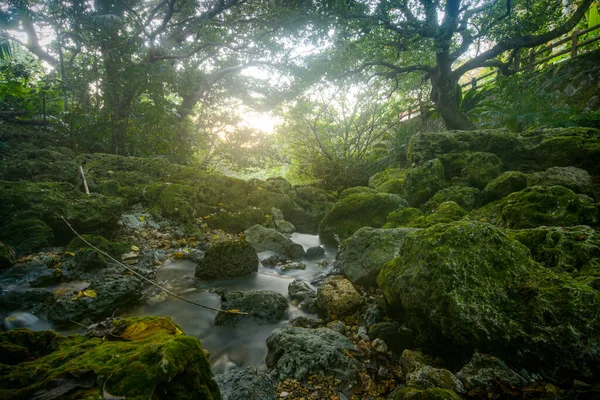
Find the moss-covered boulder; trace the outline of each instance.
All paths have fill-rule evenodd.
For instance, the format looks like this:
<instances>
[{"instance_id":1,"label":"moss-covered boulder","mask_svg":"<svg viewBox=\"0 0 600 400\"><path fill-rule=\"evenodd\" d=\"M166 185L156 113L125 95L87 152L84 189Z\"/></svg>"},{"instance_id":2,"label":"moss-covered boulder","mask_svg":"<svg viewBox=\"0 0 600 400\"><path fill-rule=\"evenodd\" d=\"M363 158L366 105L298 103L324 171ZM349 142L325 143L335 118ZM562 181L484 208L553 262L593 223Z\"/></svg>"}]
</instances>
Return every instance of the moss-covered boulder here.
<instances>
[{"instance_id":1,"label":"moss-covered boulder","mask_svg":"<svg viewBox=\"0 0 600 400\"><path fill-rule=\"evenodd\" d=\"M406 324L428 343L447 349L457 354L471 354L476 349L494 354L503 354L508 362L541 372L554 379L563 381L575 377L590 379L600 367L600 354L596 351L600 329L600 293L564 274L557 274L545 268L533 260L528 249L499 229L489 224L465 220L448 224L440 224L414 233L406 238L399 257L385 264L378 277L377 281L391 307L402 312Z\"/></svg>"},{"instance_id":2,"label":"moss-covered boulder","mask_svg":"<svg viewBox=\"0 0 600 400\"><path fill-rule=\"evenodd\" d=\"M451 180L455 178L465 183L466 185L482 189L493 179L500 175L502 168L502 161L496 154L485 152L464 152L460 153L450 153L443 156L442 159L447 180Z\"/></svg>"},{"instance_id":3,"label":"moss-covered boulder","mask_svg":"<svg viewBox=\"0 0 600 400\"><path fill-rule=\"evenodd\" d=\"M488 183L483 190L482 194L486 202L489 202L502 199L512 193L520 191L527 187L527 175L518 171L509 171L505 172Z\"/></svg>"},{"instance_id":4,"label":"moss-covered boulder","mask_svg":"<svg viewBox=\"0 0 600 400\"><path fill-rule=\"evenodd\" d=\"M444 167L441 161L437 159L433 159L425 162L409 171L406 175L403 185L403 194L408 203L412 207L418 207L426 202L445 185L444 178Z\"/></svg>"},{"instance_id":5,"label":"moss-covered boulder","mask_svg":"<svg viewBox=\"0 0 600 400\"><path fill-rule=\"evenodd\" d=\"M116 242L112 242L101 236L83 234L82 238L76 237L69 243L65 247L65 251L76 253L83 249L86 250L90 250L90 247L84 240L88 242L102 251L119 260L124 253L132 251L131 250L132 243Z\"/></svg>"},{"instance_id":6,"label":"moss-covered boulder","mask_svg":"<svg viewBox=\"0 0 600 400\"><path fill-rule=\"evenodd\" d=\"M511 232L511 236L529 248L534 259L542 265L556 272L567 272L576 276L580 274L589 275L600 274L600 233L587 226L561 227L544 227L539 228L518 230Z\"/></svg>"},{"instance_id":7,"label":"moss-covered boulder","mask_svg":"<svg viewBox=\"0 0 600 400\"><path fill-rule=\"evenodd\" d=\"M7 157L3 161L0 165L0 180L14 181L21 180L34 181L38 182L47 181L68 182L76 185L80 185L80 181L77 164L74 161L74 154L70 149L62 147L48 147L43 149L28 149L12 153Z\"/></svg>"},{"instance_id":8,"label":"moss-covered boulder","mask_svg":"<svg viewBox=\"0 0 600 400\"><path fill-rule=\"evenodd\" d=\"M597 225L599 216L591 198L575 194L572 190L559 186L544 187L538 186L532 186L518 192L513 193L501 200L491 203L476 211L478 215L499 226L517 229L523 229L541 226L552 226Z\"/></svg>"},{"instance_id":9,"label":"moss-covered boulder","mask_svg":"<svg viewBox=\"0 0 600 400\"><path fill-rule=\"evenodd\" d=\"M15 257L16 255L14 249L5 244L0 241L0 271L1 271L10 267L15 264Z\"/></svg>"},{"instance_id":10,"label":"moss-covered boulder","mask_svg":"<svg viewBox=\"0 0 600 400\"><path fill-rule=\"evenodd\" d=\"M405 237L419 229L410 228L390 229L376 229L368 227L364 227L355 232L350 238L342 242L336 261L337 264L348 278L355 284L366 286L376 286L376 279L384 263L398 256L400 250Z\"/></svg>"},{"instance_id":11,"label":"moss-covered boulder","mask_svg":"<svg viewBox=\"0 0 600 400\"><path fill-rule=\"evenodd\" d=\"M372 176L369 180L369 187L373 188L377 190L383 185L389 182L402 182L404 179L408 171L407 169L395 168L389 168L385 170L377 173Z\"/></svg>"},{"instance_id":12,"label":"moss-covered boulder","mask_svg":"<svg viewBox=\"0 0 600 400\"><path fill-rule=\"evenodd\" d=\"M69 183L31 182L12 182L0 181L0 203L2 207L0 211L0 224L4 228L8 224L29 219L36 219L41 221L52 229L55 239L54 244L63 244L69 241L74 235L62 219L61 215L80 233L93 233L108 236L116 229L119 217L125 205L122 199L94 194L87 196L78 188ZM12 237L13 243L25 241L27 237L22 235L18 237Z\"/></svg>"},{"instance_id":13,"label":"moss-covered boulder","mask_svg":"<svg viewBox=\"0 0 600 400\"><path fill-rule=\"evenodd\" d=\"M363 298L348 279L340 275L334 275L327 278L317 290L317 305L328 318L335 319L345 316L350 315L357 310L364 302Z\"/></svg>"},{"instance_id":14,"label":"moss-covered boulder","mask_svg":"<svg viewBox=\"0 0 600 400\"><path fill-rule=\"evenodd\" d=\"M404 227L408 227L412 226L413 222L418 219L424 217L424 213L419 209L411 207L407 207L391 212L386 218L386 222L383 228L386 229L390 229Z\"/></svg>"},{"instance_id":15,"label":"moss-covered boulder","mask_svg":"<svg viewBox=\"0 0 600 400\"><path fill-rule=\"evenodd\" d=\"M406 387L398 390L394 392L392 399L395 400L458 400L462 398L459 395L452 391L447 389L432 388L424 389L418 389L410 387Z\"/></svg>"},{"instance_id":16,"label":"moss-covered boulder","mask_svg":"<svg viewBox=\"0 0 600 400\"><path fill-rule=\"evenodd\" d=\"M452 186L438 191L428 202L421 206L421 209L427 212L432 212L437 209L439 205L445 202L450 201L457 203L462 209L469 211L480 206L482 199L482 194L480 190L474 187L462 186Z\"/></svg>"},{"instance_id":17,"label":"moss-covered boulder","mask_svg":"<svg viewBox=\"0 0 600 400\"><path fill-rule=\"evenodd\" d=\"M392 213L388 217L387 223L384 226L384 228L398 228L402 227L423 228L429 227L439 223L447 223L460 220L468 214L465 210L456 203L452 201L447 201L440 204L432 213L428 214L417 212L418 210L409 208Z\"/></svg>"},{"instance_id":18,"label":"moss-covered boulder","mask_svg":"<svg viewBox=\"0 0 600 400\"><path fill-rule=\"evenodd\" d=\"M240 233L257 224L263 224L265 221L266 215L264 211L259 208L249 206L239 211L230 211L224 210L205 217L204 221L213 229L219 229L234 233Z\"/></svg>"},{"instance_id":19,"label":"moss-covered boulder","mask_svg":"<svg viewBox=\"0 0 600 400\"><path fill-rule=\"evenodd\" d=\"M351 195L356 194L372 194L376 192L374 189L367 187L361 186L357 186L355 187L349 188L344 190L339 196L339 200L345 199Z\"/></svg>"},{"instance_id":20,"label":"moss-covered boulder","mask_svg":"<svg viewBox=\"0 0 600 400\"><path fill-rule=\"evenodd\" d=\"M319 224L322 219L331 209L335 202L335 198L331 193L317 187L306 185L296 185L289 194L300 208L290 210L285 210L281 209L286 220L293 224L298 232L315 234L318 230Z\"/></svg>"},{"instance_id":21,"label":"moss-covered boulder","mask_svg":"<svg viewBox=\"0 0 600 400\"><path fill-rule=\"evenodd\" d=\"M376 228L380 228L385 224L387 215L391 212L406 206L406 202L400 197L396 195L384 193L368 194L362 194L358 193L349 196L339 201L322 220L319 227L319 236L325 243L334 244L339 240L343 240L349 237L362 227L366 226Z\"/></svg>"},{"instance_id":22,"label":"moss-covered boulder","mask_svg":"<svg viewBox=\"0 0 600 400\"><path fill-rule=\"evenodd\" d=\"M243 240L235 240L221 242L214 245L207 250L204 257L197 265L195 271L196 278L204 280L223 279L228 279L250 274L258 271L259 259L254 249L250 244Z\"/></svg>"},{"instance_id":23,"label":"moss-covered boulder","mask_svg":"<svg viewBox=\"0 0 600 400\"><path fill-rule=\"evenodd\" d=\"M149 207L152 214L157 217L170 219L188 230L193 230L196 226L196 220L197 214L195 206L197 202L195 190L191 186L180 184L168 184L154 183L147 186L144 191L143 200L143 204L147 207Z\"/></svg>"},{"instance_id":24,"label":"moss-covered boulder","mask_svg":"<svg viewBox=\"0 0 600 400\"><path fill-rule=\"evenodd\" d=\"M281 318L288 307L288 300L281 294L276 292L263 290L251 290L247 291L233 291L223 294L221 309L226 310L237 310L251 314L247 315L233 313L219 312L215 319L215 325L231 325L239 321L246 319L255 319L265 321L276 321Z\"/></svg>"},{"instance_id":25,"label":"moss-covered boulder","mask_svg":"<svg viewBox=\"0 0 600 400\"><path fill-rule=\"evenodd\" d=\"M25 219L14 219L2 228L0 235L0 239L13 246L18 253L22 255L31 253L52 245L54 241L54 234L51 228L41 220L33 218Z\"/></svg>"},{"instance_id":26,"label":"moss-covered boulder","mask_svg":"<svg viewBox=\"0 0 600 400\"><path fill-rule=\"evenodd\" d=\"M34 398L89 399L116 398L139 399L171 399L180 398L204 400L221 398L219 389L212 377L209 364L199 341L196 337L187 336L168 318L147 317L110 321L111 329L107 331L105 337L71 336L65 337L51 331L36 332L20 329L0 334L1 369L0 380L0 397L4 399L29 399Z\"/></svg>"},{"instance_id":27,"label":"moss-covered boulder","mask_svg":"<svg viewBox=\"0 0 600 400\"><path fill-rule=\"evenodd\" d=\"M304 257L305 253L304 248L299 244L294 242L288 237L274 229L265 227L260 225L255 225L243 232L245 240L257 251L272 251L290 258L295 259Z\"/></svg>"},{"instance_id":28,"label":"moss-covered boulder","mask_svg":"<svg viewBox=\"0 0 600 400\"><path fill-rule=\"evenodd\" d=\"M583 169L572 167L553 167L541 172L533 173L528 176L527 181L528 186L562 186L572 190L576 193L581 193L591 196L595 195L592 179L589 173Z\"/></svg>"}]
</instances>

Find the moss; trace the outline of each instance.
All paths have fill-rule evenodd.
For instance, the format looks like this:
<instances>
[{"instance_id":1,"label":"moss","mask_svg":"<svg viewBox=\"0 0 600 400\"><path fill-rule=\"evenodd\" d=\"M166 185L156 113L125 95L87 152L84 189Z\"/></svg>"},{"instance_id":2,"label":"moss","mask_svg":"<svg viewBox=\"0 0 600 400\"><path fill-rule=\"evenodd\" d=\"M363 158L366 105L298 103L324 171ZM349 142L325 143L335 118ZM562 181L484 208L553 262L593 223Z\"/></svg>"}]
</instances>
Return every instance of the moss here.
<instances>
[{"instance_id":1,"label":"moss","mask_svg":"<svg viewBox=\"0 0 600 400\"><path fill-rule=\"evenodd\" d=\"M417 207L426 202L445 185L444 178L444 167L439 159L435 159L426 162L410 170L406 175L404 182L403 196L411 207Z\"/></svg>"},{"instance_id":2,"label":"moss","mask_svg":"<svg viewBox=\"0 0 600 400\"><path fill-rule=\"evenodd\" d=\"M205 280L218 279L228 279L253 273L257 271L259 262L258 257L254 249L250 244L243 240L219 242L207 250L204 257L199 263L196 268L195 273L196 278Z\"/></svg>"},{"instance_id":3,"label":"moss","mask_svg":"<svg viewBox=\"0 0 600 400\"><path fill-rule=\"evenodd\" d=\"M8 180L12 181L23 180L40 182L41 181L61 181L79 184L78 168L73 160L74 154L70 149L61 147L49 147L42 149L28 149L13 153L6 157L0 165L0 180Z\"/></svg>"},{"instance_id":4,"label":"moss","mask_svg":"<svg viewBox=\"0 0 600 400\"><path fill-rule=\"evenodd\" d=\"M234 233L240 233L254 225L264 223L266 215L261 209L253 207L248 207L243 210L238 212L221 211L214 214L205 220L210 228L219 229Z\"/></svg>"},{"instance_id":5,"label":"moss","mask_svg":"<svg viewBox=\"0 0 600 400\"><path fill-rule=\"evenodd\" d=\"M405 387L395 392L394 396L394 400L440 400L458 400L462 398L454 392L448 389L430 388L422 390L410 387Z\"/></svg>"},{"instance_id":6,"label":"moss","mask_svg":"<svg viewBox=\"0 0 600 400\"><path fill-rule=\"evenodd\" d=\"M484 152L463 152L461 153L451 153L443 156L442 159L446 175L446 179L450 180L455 177L459 177L469 185L479 189L483 189L487 183L494 179L501 173L502 165L502 160L495 154Z\"/></svg>"},{"instance_id":7,"label":"moss","mask_svg":"<svg viewBox=\"0 0 600 400\"><path fill-rule=\"evenodd\" d=\"M152 214L159 218L167 218L179 224L188 230L194 230L196 227L196 219L197 215L194 206L196 202L196 194L193 188L189 186L180 184L166 184L154 183L147 186L143 199L144 205L149 207Z\"/></svg>"},{"instance_id":8,"label":"moss","mask_svg":"<svg viewBox=\"0 0 600 400\"><path fill-rule=\"evenodd\" d=\"M436 343L441 349L450 348L456 354L471 355L474 348L493 354L504 354L507 361L526 368L534 369L560 381L574 377L589 378L600 365L600 355L592 349L599 338L600 326L600 293L564 274L557 274L543 267L531 258L529 249L507 235L500 229L485 223L464 220L447 224L440 224L414 233L406 238L399 256L383 266L377 281L392 309L401 309L406 324L429 343Z\"/></svg>"},{"instance_id":9,"label":"moss","mask_svg":"<svg viewBox=\"0 0 600 400\"><path fill-rule=\"evenodd\" d=\"M0 242L0 271L4 269L6 269L12 266L15 262L15 254L14 250L5 244Z\"/></svg>"},{"instance_id":10,"label":"moss","mask_svg":"<svg viewBox=\"0 0 600 400\"><path fill-rule=\"evenodd\" d=\"M388 221L383 228L413 227L416 228L424 228L432 226L439 223L447 223L460 220L461 219L468 214L464 209L454 202L448 201L439 205L439 206L432 214L424 214L417 210L412 208L408 208L391 213L388 216Z\"/></svg>"},{"instance_id":11,"label":"moss","mask_svg":"<svg viewBox=\"0 0 600 400\"><path fill-rule=\"evenodd\" d=\"M468 211L478 207L481 203L482 195L480 190L472 187L458 186L453 186L448 188L438 191L428 202L421 206L422 209L430 212L438 208L439 205L445 202L450 201L455 202L464 209Z\"/></svg>"},{"instance_id":12,"label":"moss","mask_svg":"<svg viewBox=\"0 0 600 400\"><path fill-rule=\"evenodd\" d=\"M386 218L389 213L405 206L404 200L398 196L390 194L379 193L375 194L362 194L358 193L349 196L337 202L328 214L322 220L319 227L319 235L322 240L327 243L335 243L339 237L340 241L349 237L360 228L366 226L377 228L381 228L386 222Z\"/></svg>"},{"instance_id":13,"label":"moss","mask_svg":"<svg viewBox=\"0 0 600 400\"><path fill-rule=\"evenodd\" d=\"M19 364L33 358L41 357L57 349L62 337L53 331L34 332L28 329L14 329L0 335L0 359L2 364L14 365Z\"/></svg>"},{"instance_id":14,"label":"moss","mask_svg":"<svg viewBox=\"0 0 600 400\"><path fill-rule=\"evenodd\" d=\"M369 187L376 189L387 182L392 181L402 181L405 177L408 171L409 170L398 168L390 168L383 171L379 172L372 176L369 180Z\"/></svg>"},{"instance_id":15,"label":"moss","mask_svg":"<svg viewBox=\"0 0 600 400\"><path fill-rule=\"evenodd\" d=\"M125 253L131 251L131 247L132 243L112 242L101 236L83 234L82 236L86 241L115 258L120 259L120 256ZM82 249L92 249L78 237L75 237L65 248L66 251L74 252L75 253Z\"/></svg>"},{"instance_id":16,"label":"moss","mask_svg":"<svg viewBox=\"0 0 600 400\"><path fill-rule=\"evenodd\" d=\"M3 227L0 237L15 248L19 254L28 254L39 250L45 247L51 246L54 241L54 235L52 229L42 221L38 219L28 218L30 219L23 219L13 220Z\"/></svg>"},{"instance_id":17,"label":"moss","mask_svg":"<svg viewBox=\"0 0 600 400\"><path fill-rule=\"evenodd\" d=\"M102 398L103 393L130 399L168 399L179 398L202 399L221 399L217 385L212 378L209 365L199 340L193 337L157 330L155 334L140 340L122 341L110 335L104 338L90 338L82 336L55 337L52 343L57 342L56 350L45 354L34 360L11 366L3 366L3 373L0 377L0 397L7 399L24 399L50 391L57 380L66 385L74 383L73 388L65 393L62 398L72 399L90 396L89 398ZM31 335L49 335L45 332L36 332ZM89 384L77 385L81 381ZM134 323L140 323L139 319Z\"/></svg>"},{"instance_id":18,"label":"moss","mask_svg":"<svg viewBox=\"0 0 600 400\"><path fill-rule=\"evenodd\" d=\"M374 189L362 186L356 186L358 187L354 187L346 189L339 195L339 200L345 199L346 198L351 195L356 194L371 194L376 193Z\"/></svg>"},{"instance_id":19,"label":"moss","mask_svg":"<svg viewBox=\"0 0 600 400\"><path fill-rule=\"evenodd\" d=\"M486 202L489 202L502 199L512 193L525 189L527 186L527 175L521 172L515 171L508 171L505 172L488 183L483 190L483 196Z\"/></svg>"},{"instance_id":20,"label":"moss","mask_svg":"<svg viewBox=\"0 0 600 400\"><path fill-rule=\"evenodd\" d=\"M544 187L534 186L511 194L501 200L491 203L476 211L478 215L499 226L515 229L523 229L541 226L551 226L598 225L598 210L590 201L577 195L572 191L561 186Z\"/></svg>"},{"instance_id":21,"label":"moss","mask_svg":"<svg viewBox=\"0 0 600 400\"><path fill-rule=\"evenodd\" d=\"M395 228L411 226L414 221L424 216L422 211L418 209L410 207L406 207L392 212L388 215L386 219L386 223L382 228Z\"/></svg>"}]
</instances>

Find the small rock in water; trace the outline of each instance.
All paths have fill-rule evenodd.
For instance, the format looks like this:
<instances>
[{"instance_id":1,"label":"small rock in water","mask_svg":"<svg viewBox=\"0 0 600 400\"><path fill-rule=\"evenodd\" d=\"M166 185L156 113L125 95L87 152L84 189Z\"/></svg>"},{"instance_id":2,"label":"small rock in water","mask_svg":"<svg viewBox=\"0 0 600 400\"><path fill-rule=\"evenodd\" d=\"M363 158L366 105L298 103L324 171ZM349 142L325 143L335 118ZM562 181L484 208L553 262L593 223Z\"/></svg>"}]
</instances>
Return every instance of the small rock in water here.
<instances>
[{"instance_id":1,"label":"small rock in water","mask_svg":"<svg viewBox=\"0 0 600 400\"><path fill-rule=\"evenodd\" d=\"M9 330L11 329L22 328L30 326L36 323L39 319L35 316L29 313L25 312L13 312L3 319L3 324L5 328Z\"/></svg>"},{"instance_id":2,"label":"small rock in water","mask_svg":"<svg viewBox=\"0 0 600 400\"><path fill-rule=\"evenodd\" d=\"M316 263L316 265L322 268L324 268L328 266L329 265L329 261L325 259L323 260L322 260Z\"/></svg>"},{"instance_id":3,"label":"small rock in water","mask_svg":"<svg viewBox=\"0 0 600 400\"><path fill-rule=\"evenodd\" d=\"M305 257L310 259L311 258L317 258L323 256L325 253L324 249L320 246L314 246L316 247L311 247L306 250L306 254Z\"/></svg>"},{"instance_id":4,"label":"small rock in water","mask_svg":"<svg viewBox=\"0 0 600 400\"><path fill-rule=\"evenodd\" d=\"M288 260L286 257L278 255L272 255L262 260L261 263L265 266L277 266L277 265L286 263Z\"/></svg>"},{"instance_id":5,"label":"small rock in water","mask_svg":"<svg viewBox=\"0 0 600 400\"><path fill-rule=\"evenodd\" d=\"M282 271L295 270L302 270L306 269L306 264L299 262L289 262L291 263L284 264L281 268Z\"/></svg>"}]
</instances>

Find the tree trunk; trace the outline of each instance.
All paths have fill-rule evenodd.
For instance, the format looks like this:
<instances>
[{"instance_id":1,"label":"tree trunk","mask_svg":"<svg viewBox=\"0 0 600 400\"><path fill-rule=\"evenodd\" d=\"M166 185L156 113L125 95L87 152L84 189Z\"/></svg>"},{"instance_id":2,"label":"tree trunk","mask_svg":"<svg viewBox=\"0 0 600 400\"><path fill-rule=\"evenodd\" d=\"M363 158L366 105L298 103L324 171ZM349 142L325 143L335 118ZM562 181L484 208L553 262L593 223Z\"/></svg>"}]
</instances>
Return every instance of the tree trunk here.
<instances>
[{"instance_id":1,"label":"tree trunk","mask_svg":"<svg viewBox=\"0 0 600 400\"><path fill-rule=\"evenodd\" d=\"M439 75L431 79L432 88L430 97L439 112L445 127L449 130L469 130L474 128L473 124L464 113L460 111L460 95L457 89L458 83L450 77Z\"/></svg>"}]
</instances>

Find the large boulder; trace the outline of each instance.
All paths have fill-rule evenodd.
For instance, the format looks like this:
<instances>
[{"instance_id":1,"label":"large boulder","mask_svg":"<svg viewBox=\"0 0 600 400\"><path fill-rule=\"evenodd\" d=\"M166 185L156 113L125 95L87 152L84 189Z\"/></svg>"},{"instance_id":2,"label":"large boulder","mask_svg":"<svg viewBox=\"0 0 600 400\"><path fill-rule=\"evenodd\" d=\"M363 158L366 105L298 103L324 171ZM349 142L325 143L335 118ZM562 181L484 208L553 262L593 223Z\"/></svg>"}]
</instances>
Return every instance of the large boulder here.
<instances>
[{"instance_id":1,"label":"large boulder","mask_svg":"<svg viewBox=\"0 0 600 400\"><path fill-rule=\"evenodd\" d=\"M302 245L295 243L288 237L274 229L269 228L259 225L255 225L243 232L246 242L250 244L256 251L272 251L286 256L292 259L302 258L305 253Z\"/></svg>"},{"instance_id":2,"label":"large boulder","mask_svg":"<svg viewBox=\"0 0 600 400\"><path fill-rule=\"evenodd\" d=\"M400 197L396 195L384 193L369 194L357 193L346 197L336 203L329 213L322 220L319 227L319 235L322 241L329 244L334 244L349 237L362 227L366 226L376 228L380 228L385 224L387 215L391 212L406 206L406 202Z\"/></svg>"},{"instance_id":3,"label":"large boulder","mask_svg":"<svg viewBox=\"0 0 600 400\"><path fill-rule=\"evenodd\" d=\"M357 360L348 356L346 352L355 348L346 337L339 333L327 328L311 329L295 327L286 327L275 329L267 339L267 345L268 351L266 359L266 366L273 371L274 376L280 381L290 378L301 381L313 375L323 374L341 380L343 384L349 384L356 376L360 365Z\"/></svg>"},{"instance_id":4,"label":"large boulder","mask_svg":"<svg viewBox=\"0 0 600 400\"><path fill-rule=\"evenodd\" d=\"M600 293L564 274L557 274L545 268L533 260L528 249L498 228L486 223L464 220L448 224L439 224L412 234L405 239L400 256L384 265L377 281L392 309L402 310L406 324L428 343L452 349L455 353L465 352L469 354L476 350L505 355L508 362L543 372L554 379L563 380L575 377L589 379L600 366L600 354L594 350L600 336Z\"/></svg>"},{"instance_id":5,"label":"large boulder","mask_svg":"<svg viewBox=\"0 0 600 400\"><path fill-rule=\"evenodd\" d=\"M197 265L195 271L195 275L197 279L207 280L218 279L229 279L253 273L258 271L258 266L259 260L253 246L242 240L220 242L207 249L204 257Z\"/></svg>"},{"instance_id":6,"label":"large boulder","mask_svg":"<svg viewBox=\"0 0 600 400\"><path fill-rule=\"evenodd\" d=\"M313 313L317 312L316 300L317 294L315 290L309 286L306 282L301 279L297 278L292 281L288 286L288 292L289 296L293 303L296 303L299 308L307 312Z\"/></svg>"},{"instance_id":7,"label":"large boulder","mask_svg":"<svg viewBox=\"0 0 600 400\"><path fill-rule=\"evenodd\" d=\"M437 209L440 204L449 201L455 202L465 210L469 211L480 206L482 199L482 194L480 190L474 187L462 186L453 186L448 188L438 191L428 202L421 206L421 209L428 212L432 212Z\"/></svg>"},{"instance_id":8,"label":"large boulder","mask_svg":"<svg viewBox=\"0 0 600 400\"><path fill-rule=\"evenodd\" d=\"M488 183L483 190L482 195L486 202L489 202L502 199L512 193L520 191L527 187L527 175L518 171L509 171L505 172Z\"/></svg>"},{"instance_id":9,"label":"large boulder","mask_svg":"<svg viewBox=\"0 0 600 400\"><path fill-rule=\"evenodd\" d=\"M282 212L278 209L273 207L270 212L272 222L276 230L282 233L286 234L290 234L296 231L294 225L284 219Z\"/></svg>"},{"instance_id":10,"label":"large boulder","mask_svg":"<svg viewBox=\"0 0 600 400\"><path fill-rule=\"evenodd\" d=\"M553 167L546 170L546 171L530 174L527 179L527 184L530 186L563 186L577 193L585 194L593 197L595 193L591 176L587 171L576 167L568 166L570 167Z\"/></svg>"},{"instance_id":11,"label":"large boulder","mask_svg":"<svg viewBox=\"0 0 600 400\"><path fill-rule=\"evenodd\" d=\"M489 204L477 211L477 213L491 222L499 226L517 229L533 228L543 226L597 225L599 220L598 211L589 197L577 195L571 190L561 186L544 187L540 186L531 186L521 191L513 193L501 200Z\"/></svg>"},{"instance_id":12,"label":"large boulder","mask_svg":"<svg viewBox=\"0 0 600 400\"><path fill-rule=\"evenodd\" d=\"M0 165L0 180L15 181L22 180L40 182L47 181L68 182L77 185L81 182L78 171L78 166L73 160L74 154L70 149L62 147L48 147L41 149L26 149L8 155Z\"/></svg>"},{"instance_id":13,"label":"large boulder","mask_svg":"<svg viewBox=\"0 0 600 400\"><path fill-rule=\"evenodd\" d=\"M487 152L472 152L467 151L459 153L450 153L441 157L447 179L462 183L476 188L483 189L487 184L501 173L502 167L502 160L495 154Z\"/></svg>"},{"instance_id":14,"label":"large boulder","mask_svg":"<svg viewBox=\"0 0 600 400\"><path fill-rule=\"evenodd\" d=\"M476 352L468 363L457 373L457 377L470 389L490 391L499 382L510 385L511 387L518 388L525 386L528 382L525 378L506 365L503 361L491 355Z\"/></svg>"},{"instance_id":15,"label":"large boulder","mask_svg":"<svg viewBox=\"0 0 600 400\"><path fill-rule=\"evenodd\" d=\"M376 286L376 279L379 272L384 263L398 256L400 250L405 237L418 230L413 228L385 229L377 229L366 227L360 229L348 239L341 244L336 263L350 280L355 284L366 286Z\"/></svg>"},{"instance_id":16,"label":"large boulder","mask_svg":"<svg viewBox=\"0 0 600 400\"><path fill-rule=\"evenodd\" d=\"M268 373L255 367L248 367L240 369L235 369L229 372L215 376L215 380L219 386L223 400L276 400L275 391L275 384Z\"/></svg>"},{"instance_id":17,"label":"large boulder","mask_svg":"<svg viewBox=\"0 0 600 400\"><path fill-rule=\"evenodd\" d=\"M15 219L4 226L0 234L0 238L9 244L13 245L18 254L23 255L38 251L53 244L55 238L52 229L45 223L38 219L28 218L26 219Z\"/></svg>"},{"instance_id":18,"label":"large boulder","mask_svg":"<svg viewBox=\"0 0 600 400\"><path fill-rule=\"evenodd\" d=\"M265 220L265 212L259 208L249 206L239 211L225 211L227 210L218 211L204 219L208 226L214 229L219 229L234 233L240 233L257 224L262 224Z\"/></svg>"},{"instance_id":19,"label":"large boulder","mask_svg":"<svg viewBox=\"0 0 600 400\"><path fill-rule=\"evenodd\" d=\"M215 319L215 325L230 325L247 318L254 318L259 320L272 321L276 321L280 319L288 307L287 299L279 293L271 291L259 290L252 290L248 291L233 291L223 294L221 309L226 310L236 310L251 314L247 315L234 313L219 312Z\"/></svg>"},{"instance_id":20,"label":"large boulder","mask_svg":"<svg viewBox=\"0 0 600 400\"><path fill-rule=\"evenodd\" d=\"M326 279L317 290L317 305L325 314L333 319L336 319L354 313L363 304L364 300L349 280L342 276L338 275L333 275Z\"/></svg>"},{"instance_id":21,"label":"large boulder","mask_svg":"<svg viewBox=\"0 0 600 400\"><path fill-rule=\"evenodd\" d=\"M440 204L432 213L425 214L414 208L406 208L389 214L384 228L398 228L402 227L423 228L429 227L439 223L447 223L460 220L468 214L467 212L456 203L452 201L448 201Z\"/></svg>"},{"instance_id":22,"label":"large boulder","mask_svg":"<svg viewBox=\"0 0 600 400\"><path fill-rule=\"evenodd\" d=\"M111 328L104 332L105 337L83 336L62 336L52 331L33 332L28 330L14 330L0 334L0 360L3 372L0 376L0 397L4 399L47 398L112 398L145 399L153 398L160 394L160 398L182 398L216 400L221 398L219 388L213 379L208 361L199 340L191 336L187 336L168 318L147 317L107 321Z\"/></svg>"},{"instance_id":23,"label":"large boulder","mask_svg":"<svg viewBox=\"0 0 600 400\"><path fill-rule=\"evenodd\" d=\"M409 171L406 175L403 185L403 196L411 207L418 207L426 202L445 185L444 179L445 175L443 163L438 159L433 159L425 162Z\"/></svg>"}]
</instances>

